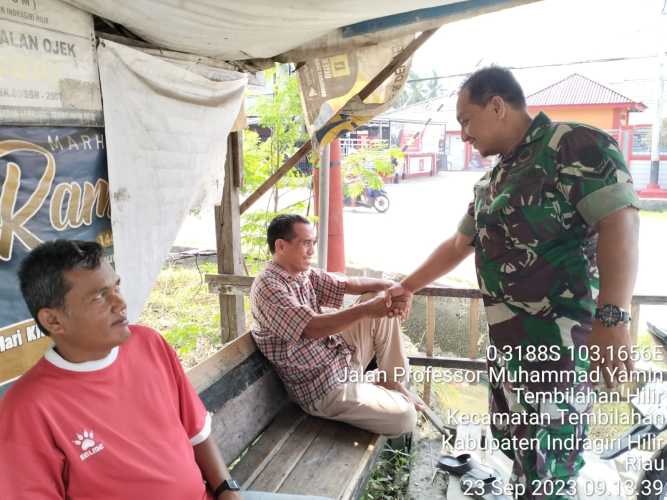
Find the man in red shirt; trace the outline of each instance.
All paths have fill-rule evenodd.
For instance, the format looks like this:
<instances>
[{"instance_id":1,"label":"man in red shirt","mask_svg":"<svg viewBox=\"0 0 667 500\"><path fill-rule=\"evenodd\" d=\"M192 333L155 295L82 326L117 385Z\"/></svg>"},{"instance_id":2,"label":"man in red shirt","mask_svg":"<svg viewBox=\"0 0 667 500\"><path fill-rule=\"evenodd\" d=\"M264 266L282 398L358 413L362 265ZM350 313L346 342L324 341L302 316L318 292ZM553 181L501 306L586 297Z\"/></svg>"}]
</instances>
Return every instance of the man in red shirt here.
<instances>
[{"instance_id":1,"label":"man in red shirt","mask_svg":"<svg viewBox=\"0 0 667 500\"><path fill-rule=\"evenodd\" d=\"M404 386L408 373L407 361L402 345L398 319L390 317L381 292L394 285L392 281L382 279L342 277L309 267L315 243L314 229L308 220L298 215L280 215L271 222L267 231L268 245L274 259L255 280L251 290L252 312L256 323L252 333L259 348L275 367L291 398L309 414L345 422L380 434L395 435L411 431L416 421L415 405L420 405ZM372 293L351 307L340 309L345 293L356 295ZM380 369L373 374L376 380L371 381L365 370L374 356Z\"/></svg>"},{"instance_id":2,"label":"man in red shirt","mask_svg":"<svg viewBox=\"0 0 667 500\"><path fill-rule=\"evenodd\" d=\"M210 434L210 416L188 380L173 350L158 333L149 328L127 323L125 303L120 292L120 280L110 265L101 258L102 248L93 242L59 240L39 245L22 262L19 277L23 296L38 325L54 342L43 358L11 387L0 402L0 497L15 500L153 499L168 500L248 499L239 493Z\"/></svg>"}]
</instances>

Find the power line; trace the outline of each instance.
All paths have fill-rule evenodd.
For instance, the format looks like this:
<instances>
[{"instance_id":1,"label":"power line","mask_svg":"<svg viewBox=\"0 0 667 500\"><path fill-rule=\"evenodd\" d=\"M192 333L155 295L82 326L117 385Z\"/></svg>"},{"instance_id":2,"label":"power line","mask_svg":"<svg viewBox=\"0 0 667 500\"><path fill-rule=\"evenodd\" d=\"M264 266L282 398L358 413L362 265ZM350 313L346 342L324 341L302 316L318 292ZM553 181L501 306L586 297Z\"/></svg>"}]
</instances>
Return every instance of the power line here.
<instances>
[{"instance_id":1,"label":"power line","mask_svg":"<svg viewBox=\"0 0 667 500\"><path fill-rule=\"evenodd\" d=\"M518 66L504 66L508 69L516 70L535 69L551 67L557 67L575 65L597 63L615 62L633 60L652 59L656 58L656 55L650 55L648 56L622 57L598 59L593 59L561 63L554 63L538 65ZM438 76L407 80L407 83L414 83L426 81L443 79L468 76L473 72L466 72L464 73L452 74L448 75ZM665 0L666 4L667 6L667 0Z\"/></svg>"}]
</instances>

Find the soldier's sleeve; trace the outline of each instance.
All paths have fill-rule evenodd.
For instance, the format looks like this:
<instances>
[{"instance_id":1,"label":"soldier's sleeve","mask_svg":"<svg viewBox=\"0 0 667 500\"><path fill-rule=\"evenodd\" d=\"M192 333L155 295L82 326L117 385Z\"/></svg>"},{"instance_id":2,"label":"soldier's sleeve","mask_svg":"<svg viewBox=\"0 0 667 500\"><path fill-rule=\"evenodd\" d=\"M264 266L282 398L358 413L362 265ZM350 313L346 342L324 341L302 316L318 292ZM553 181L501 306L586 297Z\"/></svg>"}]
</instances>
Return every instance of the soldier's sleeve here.
<instances>
[{"instance_id":1,"label":"soldier's sleeve","mask_svg":"<svg viewBox=\"0 0 667 500\"><path fill-rule=\"evenodd\" d=\"M470 202L467 210L465 214L459 223L457 230L460 233L470 238L474 238L476 231L476 226L474 218L474 202Z\"/></svg>"},{"instance_id":2,"label":"soldier's sleeve","mask_svg":"<svg viewBox=\"0 0 667 500\"><path fill-rule=\"evenodd\" d=\"M563 134L559 143L556 157L558 170L557 187L567 198L588 225L595 225L603 218L623 208L631 206L638 209L638 202L631 176L621 153L615 141L605 133L585 127L576 127Z\"/></svg>"}]
</instances>

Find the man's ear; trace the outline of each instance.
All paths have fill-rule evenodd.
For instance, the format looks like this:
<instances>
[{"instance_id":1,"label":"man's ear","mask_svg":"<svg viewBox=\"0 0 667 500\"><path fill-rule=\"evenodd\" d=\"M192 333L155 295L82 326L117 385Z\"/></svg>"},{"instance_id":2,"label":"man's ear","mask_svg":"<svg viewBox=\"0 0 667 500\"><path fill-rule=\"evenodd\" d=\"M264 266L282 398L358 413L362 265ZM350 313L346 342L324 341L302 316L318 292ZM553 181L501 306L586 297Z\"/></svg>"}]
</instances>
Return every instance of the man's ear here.
<instances>
[{"instance_id":1,"label":"man's ear","mask_svg":"<svg viewBox=\"0 0 667 500\"><path fill-rule=\"evenodd\" d=\"M64 315L64 311L60 309L50 308L41 308L37 314L37 318L42 326L48 331L51 336L63 335L65 331L63 323Z\"/></svg>"},{"instance_id":2,"label":"man's ear","mask_svg":"<svg viewBox=\"0 0 667 500\"><path fill-rule=\"evenodd\" d=\"M507 111L507 103L499 96L493 96L491 100L492 110L497 114L498 118L502 119L506 117Z\"/></svg>"},{"instance_id":3,"label":"man's ear","mask_svg":"<svg viewBox=\"0 0 667 500\"><path fill-rule=\"evenodd\" d=\"M282 253L285 247L285 243L286 243L284 239L283 239L280 238L275 241L275 247L276 253Z\"/></svg>"}]
</instances>

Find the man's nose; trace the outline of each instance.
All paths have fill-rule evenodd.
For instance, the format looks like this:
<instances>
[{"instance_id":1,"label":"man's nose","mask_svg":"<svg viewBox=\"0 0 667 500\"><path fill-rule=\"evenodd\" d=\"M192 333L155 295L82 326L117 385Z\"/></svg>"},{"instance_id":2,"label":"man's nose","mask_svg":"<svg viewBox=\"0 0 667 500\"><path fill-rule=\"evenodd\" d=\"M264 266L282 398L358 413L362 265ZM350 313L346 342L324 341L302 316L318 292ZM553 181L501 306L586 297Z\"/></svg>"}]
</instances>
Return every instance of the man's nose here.
<instances>
[{"instance_id":1,"label":"man's nose","mask_svg":"<svg viewBox=\"0 0 667 500\"><path fill-rule=\"evenodd\" d=\"M110 296L113 311L121 311L127 308L127 305L120 291L116 291L118 292L113 292Z\"/></svg>"}]
</instances>

